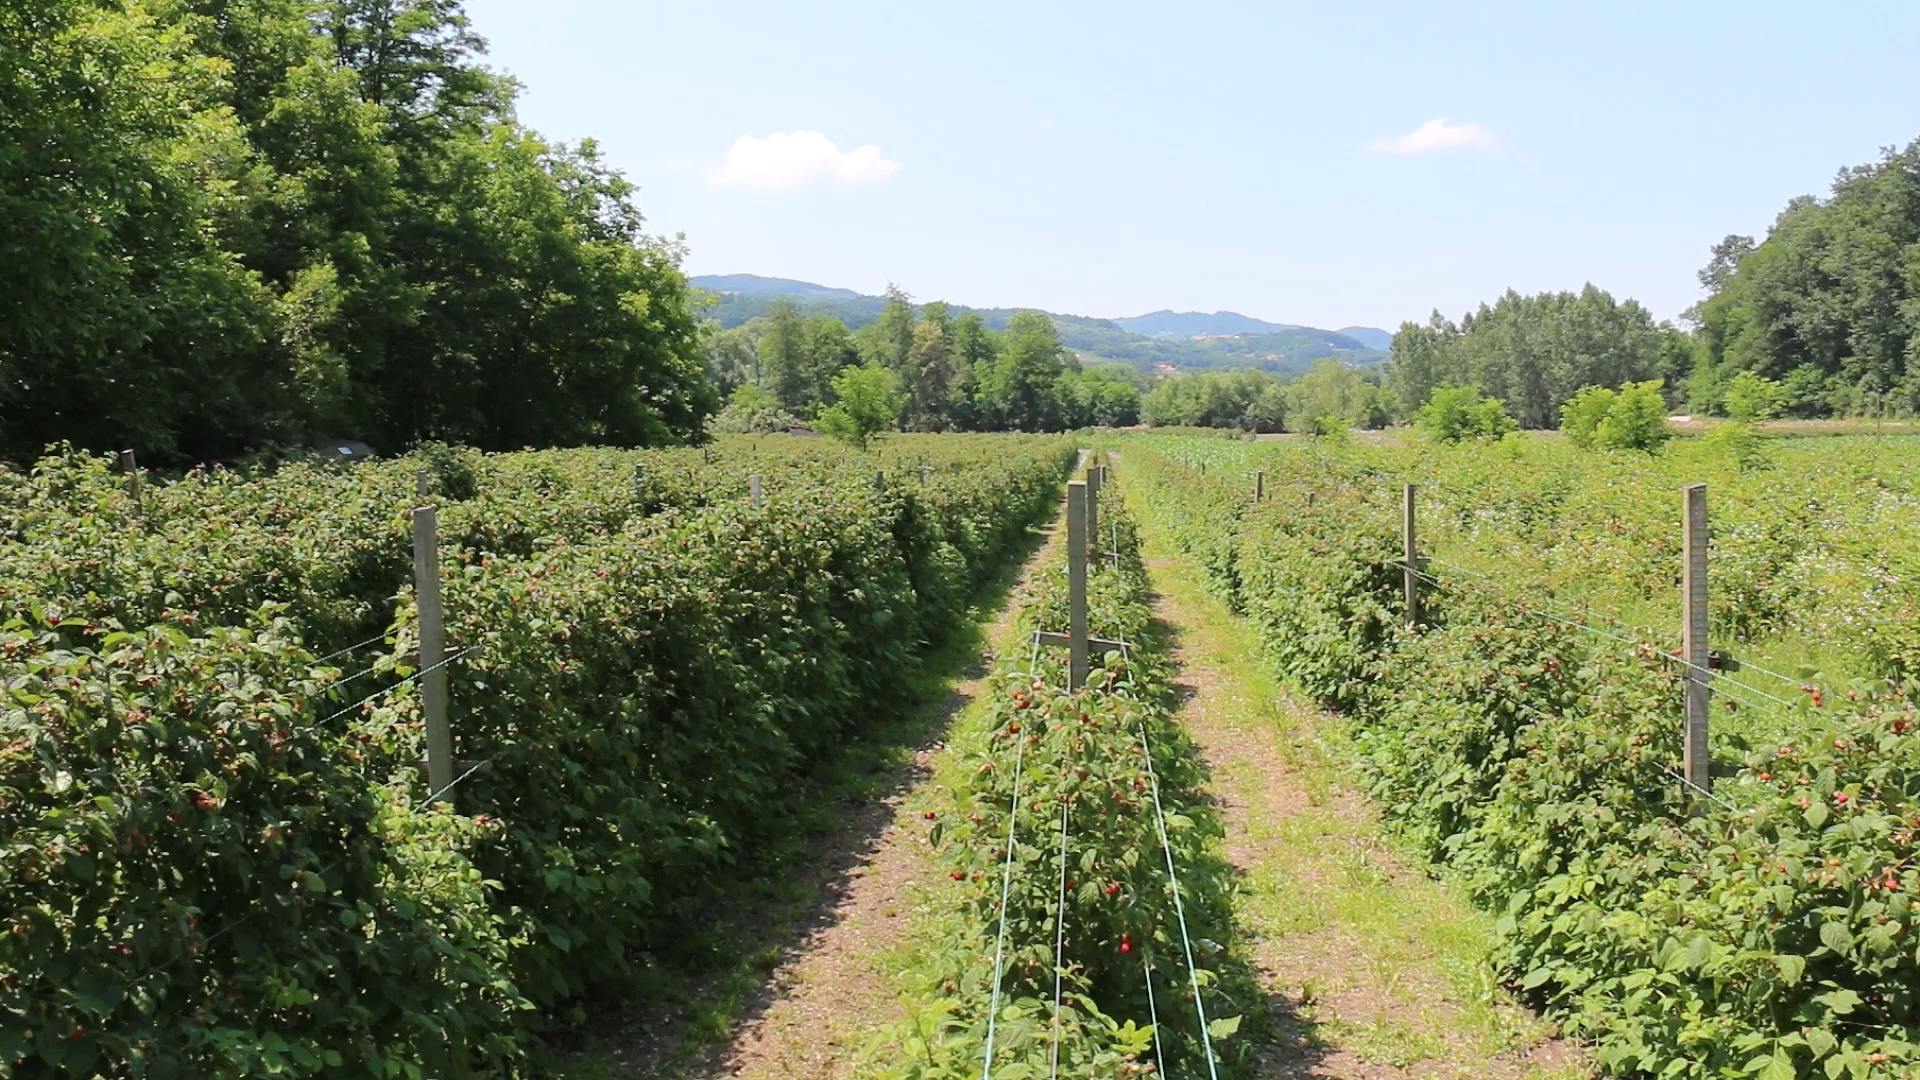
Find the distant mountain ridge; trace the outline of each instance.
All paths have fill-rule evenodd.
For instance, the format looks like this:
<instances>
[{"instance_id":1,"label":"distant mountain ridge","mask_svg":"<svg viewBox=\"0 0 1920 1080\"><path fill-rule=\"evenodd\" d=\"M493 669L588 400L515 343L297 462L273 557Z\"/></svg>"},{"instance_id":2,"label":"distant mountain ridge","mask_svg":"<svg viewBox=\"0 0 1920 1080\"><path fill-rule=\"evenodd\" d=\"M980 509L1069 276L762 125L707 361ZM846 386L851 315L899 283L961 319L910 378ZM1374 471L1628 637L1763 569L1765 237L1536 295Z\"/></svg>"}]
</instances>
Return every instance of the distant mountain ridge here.
<instances>
[{"instance_id":1,"label":"distant mountain ridge","mask_svg":"<svg viewBox=\"0 0 1920 1080\"><path fill-rule=\"evenodd\" d=\"M1230 311L1207 313L1164 310L1141 316L1107 319L1049 313L1066 345L1087 360L1125 363L1138 369L1256 367L1282 374L1302 371L1318 358L1334 356L1355 367L1376 364L1385 359L1390 333L1372 328L1352 327L1340 332L1266 321ZM856 327L872 320L883 309L885 298L803 281L746 274L693 276L692 285L718 295L706 312L724 327L736 326L764 312L775 299L785 298L804 311L831 314ZM954 314L975 310L989 326L1002 327L1017 308L975 309L950 304Z\"/></svg>"},{"instance_id":2,"label":"distant mountain ridge","mask_svg":"<svg viewBox=\"0 0 1920 1080\"><path fill-rule=\"evenodd\" d=\"M1390 348L1393 335L1390 331L1372 327L1348 326L1336 332L1353 339L1372 349L1385 350Z\"/></svg>"},{"instance_id":3,"label":"distant mountain ridge","mask_svg":"<svg viewBox=\"0 0 1920 1080\"><path fill-rule=\"evenodd\" d=\"M1310 328L1289 324L1279 324L1229 311L1217 311L1211 314L1163 310L1140 316L1109 319L1126 331L1149 336L1160 336L1190 338L1201 335L1226 335L1280 333Z\"/></svg>"}]
</instances>

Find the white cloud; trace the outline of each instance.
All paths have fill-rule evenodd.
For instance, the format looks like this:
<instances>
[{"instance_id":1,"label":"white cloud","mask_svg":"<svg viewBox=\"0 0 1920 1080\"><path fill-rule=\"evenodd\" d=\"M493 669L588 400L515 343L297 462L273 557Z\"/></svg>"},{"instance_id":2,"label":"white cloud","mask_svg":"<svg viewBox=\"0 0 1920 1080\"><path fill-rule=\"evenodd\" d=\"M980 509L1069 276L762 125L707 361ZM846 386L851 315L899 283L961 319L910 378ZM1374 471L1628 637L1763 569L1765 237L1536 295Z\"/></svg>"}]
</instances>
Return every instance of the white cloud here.
<instances>
[{"instance_id":1,"label":"white cloud","mask_svg":"<svg viewBox=\"0 0 1920 1080\"><path fill-rule=\"evenodd\" d=\"M1467 147L1490 149L1494 144L1494 137L1482 130L1478 123L1450 124L1442 117L1425 122L1413 131L1396 137L1383 137L1374 142L1374 149L1381 152L1411 154Z\"/></svg>"},{"instance_id":2,"label":"white cloud","mask_svg":"<svg viewBox=\"0 0 1920 1080\"><path fill-rule=\"evenodd\" d=\"M799 130L790 132L772 132L765 139L745 134L735 141L722 167L710 177L715 184L779 190L826 182L845 184L872 184L886 181L902 168L902 163L884 158L879 147L869 144L843 152L820 131Z\"/></svg>"}]
</instances>

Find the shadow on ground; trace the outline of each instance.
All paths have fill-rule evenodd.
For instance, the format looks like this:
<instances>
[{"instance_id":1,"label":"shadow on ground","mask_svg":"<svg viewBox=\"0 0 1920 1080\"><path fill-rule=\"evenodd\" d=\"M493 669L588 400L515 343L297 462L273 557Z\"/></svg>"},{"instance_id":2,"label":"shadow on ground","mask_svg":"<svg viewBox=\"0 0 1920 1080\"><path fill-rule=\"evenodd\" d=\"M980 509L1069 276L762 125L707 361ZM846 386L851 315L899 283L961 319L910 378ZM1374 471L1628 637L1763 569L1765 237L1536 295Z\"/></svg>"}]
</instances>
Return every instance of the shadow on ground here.
<instances>
[{"instance_id":1,"label":"shadow on ground","mask_svg":"<svg viewBox=\"0 0 1920 1080\"><path fill-rule=\"evenodd\" d=\"M647 1080L730 1075L723 1061L731 1036L760 1019L783 992L778 972L838 917L861 871L871 861L904 795L927 778L931 756L941 746L950 723L972 700L959 686L984 675L993 659L985 654L988 628L1008 603L1025 567L1053 530L1037 527L992 583L980 592L963 627L929 654L907 697L912 703L886 718L798 781L809 790L812 811L760 857L736 867L730 904L704 912L703 927L689 927L671 949L637 958L640 973L631 988L581 1003L571 1028L549 1037L552 1070L569 1080Z\"/></svg>"}]
</instances>

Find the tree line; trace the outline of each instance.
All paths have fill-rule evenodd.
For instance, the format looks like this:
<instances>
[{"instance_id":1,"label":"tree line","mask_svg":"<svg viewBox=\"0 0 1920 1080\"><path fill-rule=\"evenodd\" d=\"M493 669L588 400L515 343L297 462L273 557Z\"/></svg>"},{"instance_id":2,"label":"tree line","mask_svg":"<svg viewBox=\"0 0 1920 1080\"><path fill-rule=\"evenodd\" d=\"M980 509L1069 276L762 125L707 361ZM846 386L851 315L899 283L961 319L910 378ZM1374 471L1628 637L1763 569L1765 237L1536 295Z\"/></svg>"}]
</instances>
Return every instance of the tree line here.
<instances>
[{"instance_id":1,"label":"tree line","mask_svg":"<svg viewBox=\"0 0 1920 1080\"><path fill-rule=\"evenodd\" d=\"M455 0L24 0L0 6L0 456L20 460L61 439L95 449L132 447L158 459L205 460L326 437L359 437L384 450L431 438L493 448L573 443L658 444L695 437L716 402L703 372L700 325L674 243L647 235L629 183L603 163L592 144L553 144L514 120L515 83L481 65L482 44Z\"/></svg>"},{"instance_id":2,"label":"tree line","mask_svg":"<svg viewBox=\"0 0 1920 1080\"><path fill-rule=\"evenodd\" d=\"M1131 370L1111 365L1083 366L1077 354L1066 348L1052 319L1037 311L1014 312L1003 330L994 330L975 311L954 315L942 301L916 305L904 291L890 286L880 315L854 330L833 313L804 314L790 301L776 300L761 314L734 328L710 331L707 344L707 375L729 403L713 422L721 431L772 431L826 418L829 427L856 420L864 435L888 428L911 431L1050 431L1100 425L1119 426L1138 421L1141 391Z\"/></svg>"},{"instance_id":3,"label":"tree line","mask_svg":"<svg viewBox=\"0 0 1920 1080\"><path fill-rule=\"evenodd\" d=\"M1708 296L1674 323L1658 323L1636 301L1618 301L1600 289L1521 296L1512 292L1455 323L1436 312L1427 323L1404 322L1394 338L1384 383L1395 415L1409 418L1444 388L1468 388L1494 400L1523 427L1554 427L1566 420L1566 408L1583 389L1654 385L1666 407L1749 422L1781 414L1800 417L1920 415L1920 243L1920 139L1901 149L1887 148L1879 162L1841 170L1827 198L1804 196L1790 200L1763 241L1732 234L1714 246L1698 278Z\"/></svg>"}]
</instances>

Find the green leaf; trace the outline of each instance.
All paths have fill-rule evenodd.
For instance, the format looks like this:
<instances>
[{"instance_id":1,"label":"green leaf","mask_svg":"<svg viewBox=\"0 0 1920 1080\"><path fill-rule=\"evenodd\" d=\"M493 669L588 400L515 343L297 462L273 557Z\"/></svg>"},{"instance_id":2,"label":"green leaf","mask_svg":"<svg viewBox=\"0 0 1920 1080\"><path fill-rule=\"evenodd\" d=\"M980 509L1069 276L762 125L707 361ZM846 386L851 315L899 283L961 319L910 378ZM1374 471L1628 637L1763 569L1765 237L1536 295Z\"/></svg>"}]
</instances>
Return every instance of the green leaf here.
<instances>
[{"instance_id":1,"label":"green leaf","mask_svg":"<svg viewBox=\"0 0 1920 1080\"><path fill-rule=\"evenodd\" d=\"M1790 1055L1779 1050L1772 1054L1749 1063L1748 1071L1755 1074L1759 1080L1798 1080L1798 1075Z\"/></svg>"},{"instance_id":2,"label":"green leaf","mask_svg":"<svg viewBox=\"0 0 1920 1080\"><path fill-rule=\"evenodd\" d=\"M1781 953L1774 956L1773 960L1780 973L1781 977L1786 984L1793 985L1799 982L1804 973L1806 965L1806 958L1798 955Z\"/></svg>"},{"instance_id":3,"label":"green leaf","mask_svg":"<svg viewBox=\"0 0 1920 1080\"><path fill-rule=\"evenodd\" d=\"M1233 1016L1213 1020L1208 1023L1208 1034L1215 1039L1226 1039L1238 1032L1243 1017L1239 1016Z\"/></svg>"},{"instance_id":4,"label":"green leaf","mask_svg":"<svg viewBox=\"0 0 1920 1080\"><path fill-rule=\"evenodd\" d=\"M1825 947L1836 953L1844 953L1852 944L1852 936L1845 924L1835 921L1829 921L1822 924L1819 933L1820 940Z\"/></svg>"},{"instance_id":5,"label":"green leaf","mask_svg":"<svg viewBox=\"0 0 1920 1080\"><path fill-rule=\"evenodd\" d=\"M1858 993L1851 989L1843 988L1815 996L1814 1001L1823 1005L1835 1016L1846 1016L1858 1008L1862 1000Z\"/></svg>"}]
</instances>

